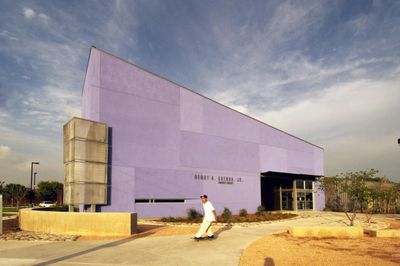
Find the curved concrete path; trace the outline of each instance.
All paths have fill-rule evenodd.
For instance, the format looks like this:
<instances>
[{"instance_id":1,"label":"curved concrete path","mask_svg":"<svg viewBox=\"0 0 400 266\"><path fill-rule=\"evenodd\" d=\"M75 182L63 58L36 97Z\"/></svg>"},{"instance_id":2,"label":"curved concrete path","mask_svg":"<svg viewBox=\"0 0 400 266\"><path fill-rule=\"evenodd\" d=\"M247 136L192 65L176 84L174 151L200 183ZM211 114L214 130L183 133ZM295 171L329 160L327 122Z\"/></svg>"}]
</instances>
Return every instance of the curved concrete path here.
<instances>
[{"instance_id":1,"label":"curved concrete path","mask_svg":"<svg viewBox=\"0 0 400 266\"><path fill-rule=\"evenodd\" d=\"M235 227L219 232L215 240L205 240L197 242L190 239L191 235L166 236L131 239L99 241L51 242L0 241L0 265L237 265L241 254L245 247L258 238L270 234L286 231L290 225L319 225L324 224L328 225L339 224L345 219L343 215L316 215L306 218L301 218L268 224L245 227Z\"/></svg>"}]
</instances>

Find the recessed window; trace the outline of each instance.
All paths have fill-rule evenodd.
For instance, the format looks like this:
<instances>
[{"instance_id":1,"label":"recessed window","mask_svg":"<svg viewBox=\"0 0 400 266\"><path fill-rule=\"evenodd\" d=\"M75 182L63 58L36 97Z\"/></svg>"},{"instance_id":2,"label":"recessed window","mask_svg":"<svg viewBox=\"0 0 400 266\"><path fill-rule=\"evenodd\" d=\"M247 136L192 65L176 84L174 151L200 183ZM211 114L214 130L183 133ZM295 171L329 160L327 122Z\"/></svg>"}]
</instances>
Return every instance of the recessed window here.
<instances>
[{"instance_id":1,"label":"recessed window","mask_svg":"<svg viewBox=\"0 0 400 266\"><path fill-rule=\"evenodd\" d=\"M183 199L154 199L154 203L183 203L186 201Z\"/></svg>"},{"instance_id":2,"label":"recessed window","mask_svg":"<svg viewBox=\"0 0 400 266\"><path fill-rule=\"evenodd\" d=\"M135 199L135 203L150 203L150 199Z\"/></svg>"},{"instance_id":3,"label":"recessed window","mask_svg":"<svg viewBox=\"0 0 400 266\"><path fill-rule=\"evenodd\" d=\"M149 204L158 203L185 203L185 199L135 199L135 203L145 203Z\"/></svg>"}]
</instances>

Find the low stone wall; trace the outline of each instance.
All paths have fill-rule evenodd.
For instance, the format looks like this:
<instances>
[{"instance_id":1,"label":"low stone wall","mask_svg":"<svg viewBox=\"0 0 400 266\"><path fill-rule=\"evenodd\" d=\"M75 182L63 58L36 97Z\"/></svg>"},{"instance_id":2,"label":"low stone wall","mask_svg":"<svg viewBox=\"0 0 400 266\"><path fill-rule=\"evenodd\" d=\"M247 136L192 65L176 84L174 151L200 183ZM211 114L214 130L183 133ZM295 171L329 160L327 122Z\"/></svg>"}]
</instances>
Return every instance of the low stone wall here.
<instances>
[{"instance_id":1,"label":"low stone wall","mask_svg":"<svg viewBox=\"0 0 400 266\"><path fill-rule=\"evenodd\" d=\"M0 236L3 232L3 215L2 210L3 212L3 199L1 193L0 195Z\"/></svg>"},{"instance_id":2,"label":"low stone wall","mask_svg":"<svg viewBox=\"0 0 400 266\"><path fill-rule=\"evenodd\" d=\"M375 237L393 237L400 238L400 230L398 229L387 229L385 230L368 230L367 232L370 236Z\"/></svg>"},{"instance_id":3,"label":"low stone wall","mask_svg":"<svg viewBox=\"0 0 400 266\"><path fill-rule=\"evenodd\" d=\"M137 232L137 213L108 213L98 212L94 213L80 212L68 212L42 211L28 208L19 210L19 225L22 230L29 231L53 234L70 235L95 236L128 236L136 232Z\"/></svg>"},{"instance_id":4,"label":"low stone wall","mask_svg":"<svg viewBox=\"0 0 400 266\"><path fill-rule=\"evenodd\" d=\"M351 226L344 227L336 226L316 226L314 227L294 226L289 228L289 232L292 236L297 237L363 237L363 228L355 226L349 227Z\"/></svg>"}]
</instances>

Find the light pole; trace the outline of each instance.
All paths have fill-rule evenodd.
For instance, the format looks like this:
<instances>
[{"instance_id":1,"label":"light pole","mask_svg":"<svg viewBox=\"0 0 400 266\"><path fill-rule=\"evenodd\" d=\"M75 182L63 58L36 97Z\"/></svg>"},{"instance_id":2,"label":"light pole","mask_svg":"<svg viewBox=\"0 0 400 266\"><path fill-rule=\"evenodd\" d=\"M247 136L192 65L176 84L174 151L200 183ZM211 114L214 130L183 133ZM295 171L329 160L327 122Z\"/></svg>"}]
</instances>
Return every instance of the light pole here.
<instances>
[{"instance_id":1,"label":"light pole","mask_svg":"<svg viewBox=\"0 0 400 266\"><path fill-rule=\"evenodd\" d=\"M30 178L31 177L30 188L32 191L33 187L33 165L35 164L39 165L39 162L31 162L31 174Z\"/></svg>"},{"instance_id":2,"label":"light pole","mask_svg":"<svg viewBox=\"0 0 400 266\"><path fill-rule=\"evenodd\" d=\"M35 189L36 182L36 178L37 172L34 172L33 181L33 189Z\"/></svg>"}]
</instances>

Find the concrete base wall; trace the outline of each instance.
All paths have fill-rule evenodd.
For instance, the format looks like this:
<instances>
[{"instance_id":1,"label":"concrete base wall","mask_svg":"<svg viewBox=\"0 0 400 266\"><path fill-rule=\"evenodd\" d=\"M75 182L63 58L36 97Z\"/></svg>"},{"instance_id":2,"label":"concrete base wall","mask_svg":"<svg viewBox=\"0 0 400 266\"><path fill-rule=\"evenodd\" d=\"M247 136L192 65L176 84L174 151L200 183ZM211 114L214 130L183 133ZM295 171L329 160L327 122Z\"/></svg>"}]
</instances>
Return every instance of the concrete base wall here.
<instances>
[{"instance_id":1,"label":"concrete base wall","mask_svg":"<svg viewBox=\"0 0 400 266\"><path fill-rule=\"evenodd\" d=\"M289 227L289 232L292 236L297 237L363 237L363 227L341 227L325 226L307 227L299 226Z\"/></svg>"},{"instance_id":2,"label":"concrete base wall","mask_svg":"<svg viewBox=\"0 0 400 266\"><path fill-rule=\"evenodd\" d=\"M3 232L3 221L2 223L3 217L3 212L2 214L3 208L3 197L4 196L0 195L0 236Z\"/></svg>"},{"instance_id":3,"label":"concrete base wall","mask_svg":"<svg viewBox=\"0 0 400 266\"><path fill-rule=\"evenodd\" d=\"M377 237L393 237L400 238L400 230L398 229L387 229L385 230L369 230L368 233L370 236Z\"/></svg>"},{"instance_id":4,"label":"concrete base wall","mask_svg":"<svg viewBox=\"0 0 400 266\"><path fill-rule=\"evenodd\" d=\"M27 231L39 232L55 234L70 235L99 236L129 236L137 231L137 213L89 213L44 211L29 209L21 209L19 212L19 224L21 229Z\"/></svg>"}]
</instances>

